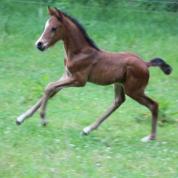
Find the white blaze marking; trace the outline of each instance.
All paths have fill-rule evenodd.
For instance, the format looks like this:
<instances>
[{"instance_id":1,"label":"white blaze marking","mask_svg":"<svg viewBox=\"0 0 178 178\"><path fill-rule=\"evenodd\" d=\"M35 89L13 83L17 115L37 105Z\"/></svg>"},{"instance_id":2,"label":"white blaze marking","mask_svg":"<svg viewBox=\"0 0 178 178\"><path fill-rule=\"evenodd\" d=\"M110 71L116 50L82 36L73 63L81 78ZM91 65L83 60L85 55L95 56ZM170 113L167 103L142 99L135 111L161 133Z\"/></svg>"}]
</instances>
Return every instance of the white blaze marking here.
<instances>
[{"instance_id":1,"label":"white blaze marking","mask_svg":"<svg viewBox=\"0 0 178 178\"><path fill-rule=\"evenodd\" d=\"M49 25L49 19L48 19L45 25L45 29L44 32L46 30Z\"/></svg>"},{"instance_id":2,"label":"white blaze marking","mask_svg":"<svg viewBox=\"0 0 178 178\"><path fill-rule=\"evenodd\" d=\"M38 42L42 42L45 43L45 39L44 41L43 36L45 32L49 25L49 18L46 22L45 27L43 32L39 38L36 42L35 45L39 44L38 43ZM47 46L47 41L46 44Z\"/></svg>"}]
</instances>

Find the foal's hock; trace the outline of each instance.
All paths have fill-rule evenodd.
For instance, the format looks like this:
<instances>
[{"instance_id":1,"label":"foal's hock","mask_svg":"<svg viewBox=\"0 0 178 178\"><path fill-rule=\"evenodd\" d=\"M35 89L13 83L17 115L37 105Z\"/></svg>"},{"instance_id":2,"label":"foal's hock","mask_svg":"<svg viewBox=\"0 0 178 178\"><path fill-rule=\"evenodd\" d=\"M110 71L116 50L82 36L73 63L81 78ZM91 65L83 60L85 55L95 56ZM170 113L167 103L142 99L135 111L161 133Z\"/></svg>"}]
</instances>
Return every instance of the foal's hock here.
<instances>
[{"instance_id":1,"label":"foal's hock","mask_svg":"<svg viewBox=\"0 0 178 178\"><path fill-rule=\"evenodd\" d=\"M156 132L158 113L158 103L145 95L144 91L149 79L149 73L148 68L152 66L159 67L166 74L171 74L172 69L165 61L159 58L152 59L150 62L144 62L140 57L135 54L126 52L115 53L107 52L98 48L91 38L90 38L85 30L77 20L63 12L55 8L50 8L49 6L48 11L50 16L45 25L44 31L36 43L36 47L40 50L43 51L52 46L59 40L63 41L66 54L64 61L65 65L65 71L62 77L56 82L49 83L45 90L44 94L35 105L17 118L16 123L19 125L26 119L30 117L40 108L41 121L43 125L47 125L46 114L46 108L48 99L52 97L63 88L68 87L83 87L88 82L90 82L101 85L108 85L113 84L114 86L115 97L113 103L107 111L91 125L83 129L83 134L88 134L93 130L98 128L100 124L112 114L125 100L125 94L129 96L141 104L146 106L151 112L152 116L152 125L151 134L143 139L143 141L155 140L156 136Z\"/></svg>"}]
</instances>

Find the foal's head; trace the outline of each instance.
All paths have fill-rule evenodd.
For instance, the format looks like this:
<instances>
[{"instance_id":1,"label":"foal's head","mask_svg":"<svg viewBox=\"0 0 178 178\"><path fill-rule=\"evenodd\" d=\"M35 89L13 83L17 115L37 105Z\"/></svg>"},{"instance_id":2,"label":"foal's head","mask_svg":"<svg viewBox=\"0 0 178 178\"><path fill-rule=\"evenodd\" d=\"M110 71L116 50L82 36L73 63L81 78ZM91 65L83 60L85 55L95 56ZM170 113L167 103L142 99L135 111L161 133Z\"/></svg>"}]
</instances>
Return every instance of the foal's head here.
<instances>
[{"instance_id":1,"label":"foal's head","mask_svg":"<svg viewBox=\"0 0 178 178\"><path fill-rule=\"evenodd\" d=\"M50 17L47 21L45 25L44 31L43 32L39 39L38 39L36 43L36 47L40 50L43 51L49 47L53 45L58 41L62 39L63 31L63 27L62 23L64 16L63 18L63 13L58 10L59 9L53 8L48 7L48 12L50 16Z\"/></svg>"}]
</instances>

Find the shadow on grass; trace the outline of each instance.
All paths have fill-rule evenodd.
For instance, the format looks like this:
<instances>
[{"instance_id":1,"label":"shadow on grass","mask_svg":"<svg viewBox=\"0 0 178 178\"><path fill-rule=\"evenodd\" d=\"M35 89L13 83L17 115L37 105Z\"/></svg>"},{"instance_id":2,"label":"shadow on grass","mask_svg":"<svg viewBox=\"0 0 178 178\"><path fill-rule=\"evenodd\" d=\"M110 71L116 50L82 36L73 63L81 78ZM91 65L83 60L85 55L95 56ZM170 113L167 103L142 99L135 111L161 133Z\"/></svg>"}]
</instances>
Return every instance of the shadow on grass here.
<instances>
[{"instance_id":1,"label":"shadow on grass","mask_svg":"<svg viewBox=\"0 0 178 178\"><path fill-rule=\"evenodd\" d=\"M168 110L164 109L160 109L159 114L158 121L158 125L161 127L163 127L167 125L168 124L175 124L177 123L177 119L173 117L173 116L178 113L170 113L166 111ZM146 124L150 123L151 115L152 114L148 112L146 113L142 113L140 114L136 117L134 117L135 121L140 124L145 124L146 122Z\"/></svg>"}]
</instances>

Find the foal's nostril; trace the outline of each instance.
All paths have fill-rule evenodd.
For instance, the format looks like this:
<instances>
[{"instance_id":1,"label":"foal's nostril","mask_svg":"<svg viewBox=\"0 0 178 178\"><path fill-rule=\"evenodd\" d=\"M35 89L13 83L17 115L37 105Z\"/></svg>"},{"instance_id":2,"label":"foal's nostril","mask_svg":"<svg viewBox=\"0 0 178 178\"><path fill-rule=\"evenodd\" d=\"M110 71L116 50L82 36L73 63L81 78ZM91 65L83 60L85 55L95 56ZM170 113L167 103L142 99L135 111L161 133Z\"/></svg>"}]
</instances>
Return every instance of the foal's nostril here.
<instances>
[{"instance_id":1,"label":"foal's nostril","mask_svg":"<svg viewBox=\"0 0 178 178\"><path fill-rule=\"evenodd\" d=\"M41 48L42 46L42 42L38 42L37 45L38 48Z\"/></svg>"},{"instance_id":2,"label":"foal's nostril","mask_svg":"<svg viewBox=\"0 0 178 178\"><path fill-rule=\"evenodd\" d=\"M45 49L42 42L38 42L36 45L36 46L40 51L44 51Z\"/></svg>"}]
</instances>

